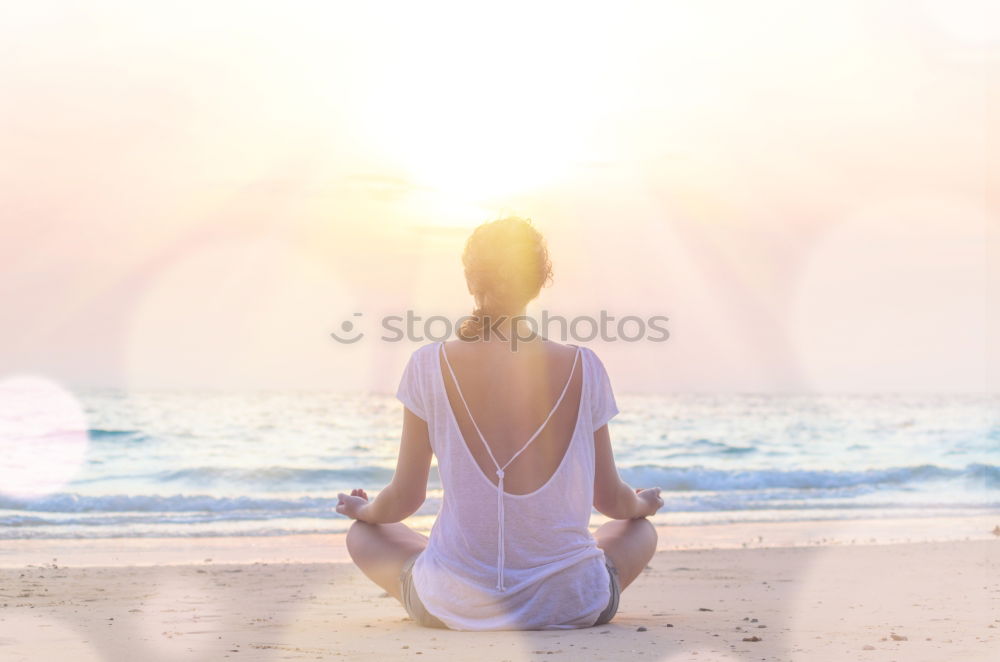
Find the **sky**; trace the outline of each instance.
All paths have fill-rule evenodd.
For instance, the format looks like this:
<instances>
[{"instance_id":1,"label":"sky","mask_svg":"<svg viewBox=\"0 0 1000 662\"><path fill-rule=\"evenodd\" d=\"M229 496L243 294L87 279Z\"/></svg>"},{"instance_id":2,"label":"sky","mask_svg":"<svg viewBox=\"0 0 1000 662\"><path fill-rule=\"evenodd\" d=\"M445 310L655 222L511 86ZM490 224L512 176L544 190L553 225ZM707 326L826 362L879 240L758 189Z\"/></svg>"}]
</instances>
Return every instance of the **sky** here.
<instances>
[{"instance_id":1,"label":"sky","mask_svg":"<svg viewBox=\"0 0 1000 662\"><path fill-rule=\"evenodd\" d=\"M476 224L511 213L530 218L548 239L555 279L528 311L533 315L666 317L667 341L591 341L620 392L999 392L1000 379L1000 190L997 167L1000 16L994 4L964 0L924 2L437 3L8 3L0 11L0 181L0 381L25 374L73 388L220 388L394 391L406 358L421 342L382 341L381 320L389 314L458 317L472 309L459 260L465 239ZM347 320L364 336L351 345L331 339Z\"/></svg>"}]
</instances>

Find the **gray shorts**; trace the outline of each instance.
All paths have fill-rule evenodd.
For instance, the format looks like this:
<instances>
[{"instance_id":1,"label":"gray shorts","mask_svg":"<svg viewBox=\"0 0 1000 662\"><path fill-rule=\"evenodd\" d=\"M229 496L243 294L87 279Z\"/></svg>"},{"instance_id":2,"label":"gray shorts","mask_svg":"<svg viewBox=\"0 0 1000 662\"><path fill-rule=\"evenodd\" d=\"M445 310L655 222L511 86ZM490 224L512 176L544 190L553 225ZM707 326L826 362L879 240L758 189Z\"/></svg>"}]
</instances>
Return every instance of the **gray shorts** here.
<instances>
[{"instance_id":1,"label":"gray shorts","mask_svg":"<svg viewBox=\"0 0 1000 662\"><path fill-rule=\"evenodd\" d=\"M405 563L400 574L401 592L404 606L409 616L420 626L447 629L446 625L433 615L429 613L421 601L413 584L412 567L419 553L409 558ZM606 566L609 576L610 598L607 606L592 626L602 625L610 622L617 612L620 598L620 586L617 568L613 564L610 559L606 557Z\"/></svg>"}]
</instances>

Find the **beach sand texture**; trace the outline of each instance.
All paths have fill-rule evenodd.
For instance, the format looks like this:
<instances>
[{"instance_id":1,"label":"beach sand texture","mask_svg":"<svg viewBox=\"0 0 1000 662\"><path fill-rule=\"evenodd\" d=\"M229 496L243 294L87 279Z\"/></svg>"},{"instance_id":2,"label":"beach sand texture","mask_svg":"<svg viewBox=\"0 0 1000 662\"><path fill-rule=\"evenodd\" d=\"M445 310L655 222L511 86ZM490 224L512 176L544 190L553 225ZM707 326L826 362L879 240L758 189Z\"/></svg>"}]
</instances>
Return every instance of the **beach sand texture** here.
<instances>
[{"instance_id":1,"label":"beach sand texture","mask_svg":"<svg viewBox=\"0 0 1000 662\"><path fill-rule=\"evenodd\" d=\"M33 661L302 660L329 659L522 661L527 660L752 660L995 661L1000 653L1000 538L967 541L659 551L641 577L623 593L619 612L611 624L583 630L485 633L434 630L416 627L396 600L387 596L344 559L342 547L329 555L335 562L268 562L224 563L207 556L197 563L132 565L118 556L116 565L62 566L57 559L0 570L0 661ZM237 556L246 553L246 541L235 538L204 548L210 554L229 544ZM319 546L316 554L330 553L329 537L300 537L297 544ZM187 540L188 552L198 552L198 540Z\"/></svg>"}]
</instances>

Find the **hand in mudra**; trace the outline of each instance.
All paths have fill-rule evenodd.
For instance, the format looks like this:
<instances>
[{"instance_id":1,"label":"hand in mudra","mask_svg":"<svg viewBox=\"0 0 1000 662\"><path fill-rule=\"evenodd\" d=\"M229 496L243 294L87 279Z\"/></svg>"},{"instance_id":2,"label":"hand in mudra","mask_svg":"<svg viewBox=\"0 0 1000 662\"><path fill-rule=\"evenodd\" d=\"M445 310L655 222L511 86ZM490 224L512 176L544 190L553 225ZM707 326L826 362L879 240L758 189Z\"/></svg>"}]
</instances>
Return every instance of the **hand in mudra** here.
<instances>
[{"instance_id":1,"label":"hand in mudra","mask_svg":"<svg viewBox=\"0 0 1000 662\"><path fill-rule=\"evenodd\" d=\"M641 502L648 507L648 511L644 512L639 517L646 517L654 515L664 504L663 500L660 496L661 488L656 487L646 489L640 488L636 488L636 493Z\"/></svg>"},{"instance_id":2,"label":"hand in mudra","mask_svg":"<svg viewBox=\"0 0 1000 662\"><path fill-rule=\"evenodd\" d=\"M350 495L343 493L338 493L338 503L335 508L336 512L354 519L358 519L358 512L364 505L368 503L368 497L366 493L363 489L357 488L352 490Z\"/></svg>"}]
</instances>

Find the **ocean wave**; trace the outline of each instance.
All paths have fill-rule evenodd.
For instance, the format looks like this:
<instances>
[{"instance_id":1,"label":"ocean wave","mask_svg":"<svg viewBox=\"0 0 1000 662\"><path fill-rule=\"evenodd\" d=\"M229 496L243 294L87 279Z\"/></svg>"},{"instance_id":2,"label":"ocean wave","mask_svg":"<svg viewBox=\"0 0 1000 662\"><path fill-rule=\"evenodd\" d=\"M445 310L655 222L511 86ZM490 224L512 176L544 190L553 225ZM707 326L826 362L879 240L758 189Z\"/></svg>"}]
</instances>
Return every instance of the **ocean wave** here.
<instances>
[{"instance_id":1,"label":"ocean wave","mask_svg":"<svg viewBox=\"0 0 1000 662\"><path fill-rule=\"evenodd\" d=\"M683 492L691 491L760 490L778 488L789 488L802 490L861 487L899 486L948 480L966 479L975 482L981 482L986 488L1000 488L1000 465L970 464L963 468L949 468L926 464L914 466L848 471L824 470L779 470L775 469L735 470L712 469L699 466L670 468L653 465L639 465L620 469L621 476L630 484L659 486L665 491Z\"/></svg>"},{"instance_id":2,"label":"ocean wave","mask_svg":"<svg viewBox=\"0 0 1000 662\"><path fill-rule=\"evenodd\" d=\"M124 441L133 442L140 442L149 439L147 435L138 430L108 429L92 428L87 431L90 440L97 442L119 442Z\"/></svg>"},{"instance_id":3,"label":"ocean wave","mask_svg":"<svg viewBox=\"0 0 1000 662\"><path fill-rule=\"evenodd\" d=\"M702 458L721 457L752 454L759 452L755 446L746 446L734 445L719 441L715 441L703 438L686 443L679 447L667 447L667 452L663 457L670 459L704 457ZM642 445L639 449L660 450L664 447L657 445Z\"/></svg>"},{"instance_id":4,"label":"ocean wave","mask_svg":"<svg viewBox=\"0 0 1000 662\"><path fill-rule=\"evenodd\" d=\"M335 499L250 500L212 497L152 496L84 497L80 495L57 495L46 503L33 505L47 508L49 512L16 512L0 510L0 539L37 538L91 538L230 535L275 535L309 532L345 532L351 521L334 511ZM660 514L724 515L733 521L785 521L817 519L847 519L872 516L887 516L892 512L941 516L980 514L1000 509L1000 498L991 503L936 503L931 499L903 502L888 500L859 503L848 499L826 498L800 499L794 489L772 493L679 493L668 495ZM415 515L419 517L434 517L441 506L441 497L429 497ZM76 512L57 510L66 507L67 501L82 509ZM102 507L128 507L128 511L96 511Z\"/></svg>"},{"instance_id":5,"label":"ocean wave","mask_svg":"<svg viewBox=\"0 0 1000 662\"><path fill-rule=\"evenodd\" d=\"M315 485L338 486L346 482L359 481L378 484L388 482L393 477L394 469L376 466L365 466L354 468L333 469L329 468L303 468L278 466L258 468L245 468L204 466L160 472L147 477L159 482L179 482L204 485L227 484L249 484L266 487L287 487L292 488Z\"/></svg>"},{"instance_id":6,"label":"ocean wave","mask_svg":"<svg viewBox=\"0 0 1000 662\"><path fill-rule=\"evenodd\" d=\"M851 498L870 493L891 491L916 492L920 488L931 489L941 481L961 481L970 489L985 488L984 498L1000 487L1000 465L971 464L963 468L948 468L931 465L850 471L813 470L724 470L699 467L675 468L647 465L621 468L620 473L625 481L637 487L660 486L666 500L675 497L687 501L686 493L705 493L698 497L717 508L732 508L744 504L780 500L819 500L835 498ZM181 479L195 483L214 483L205 476L230 482L229 488L247 489L254 477L272 484L276 480L300 485L320 481L325 486L322 494L296 496L179 494L159 495L58 493L32 499L0 494L0 510L29 512L74 513L144 512L171 513L216 512L268 512L310 516L336 507L336 491L346 491L359 485L370 486L373 492L391 479L392 470L374 467L348 470L324 469L308 470L276 467L262 470L245 470L202 468L179 470L162 476L168 484ZM438 489L432 482L429 489L432 494Z\"/></svg>"},{"instance_id":7,"label":"ocean wave","mask_svg":"<svg viewBox=\"0 0 1000 662\"><path fill-rule=\"evenodd\" d=\"M163 513L265 511L293 514L297 512L333 509L338 502L337 497L264 498L244 496L176 495L84 495L73 493L57 493L35 499L28 499L0 495L0 510L61 513L152 512Z\"/></svg>"},{"instance_id":8,"label":"ocean wave","mask_svg":"<svg viewBox=\"0 0 1000 662\"><path fill-rule=\"evenodd\" d=\"M817 489L902 486L950 480L965 480L989 489L1000 488L1000 465L970 464L962 468L949 468L930 464L849 471L809 469L794 470L768 469L729 470L701 466L673 467L648 465L621 466L618 470L625 481L637 486L658 486L670 492L752 490L787 488L804 490ZM365 466L350 468L305 468L280 466L253 468L202 466L138 475L101 475L75 481L78 486L136 480L166 488L173 486L178 492L190 492L194 490L247 491L255 493L325 492L362 486L373 490L392 480L394 469L380 466ZM441 488L438 470L433 466L429 478L429 489Z\"/></svg>"},{"instance_id":9,"label":"ocean wave","mask_svg":"<svg viewBox=\"0 0 1000 662\"><path fill-rule=\"evenodd\" d=\"M324 491L362 486L375 487L386 484L392 479L395 469L368 465L351 468L309 468L281 466L251 468L212 466L191 467L151 473L121 474L100 474L74 480L75 485L110 484L123 481L138 481L144 484L171 487L185 491L196 489L214 489L248 491L263 493L307 491ZM430 488L440 488L436 465L430 469L429 482Z\"/></svg>"}]
</instances>

